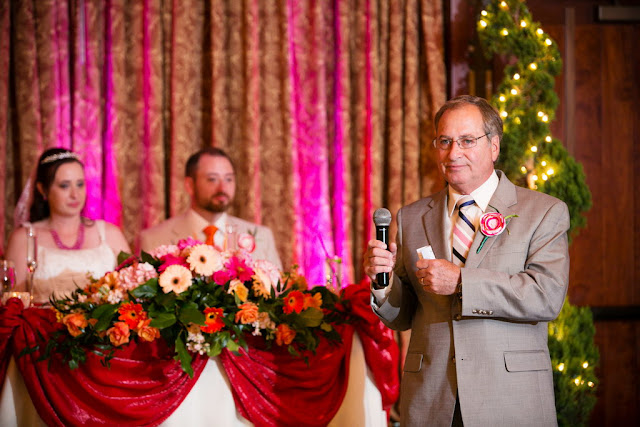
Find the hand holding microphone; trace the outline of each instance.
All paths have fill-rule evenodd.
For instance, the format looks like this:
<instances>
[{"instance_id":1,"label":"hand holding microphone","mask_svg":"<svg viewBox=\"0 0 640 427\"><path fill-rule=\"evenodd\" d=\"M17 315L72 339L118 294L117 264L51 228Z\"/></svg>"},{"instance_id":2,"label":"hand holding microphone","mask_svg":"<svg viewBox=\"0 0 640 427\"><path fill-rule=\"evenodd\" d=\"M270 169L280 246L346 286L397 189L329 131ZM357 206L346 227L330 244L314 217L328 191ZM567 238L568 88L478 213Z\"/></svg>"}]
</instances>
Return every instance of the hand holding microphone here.
<instances>
[{"instance_id":1,"label":"hand holding microphone","mask_svg":"<svg viewBox=\"0 0 640 427\"><path fill-rule=\"evenodd\" d=\"M375 288L384 288L390 284L390 272L393 266L395 258L395 244L389 244L388 232L391 221L391 214L387 209L381 208L374 211L373 220L376 227L376 240L369 241L369 247L364 259L365 272L371 279Z\"/></svg>"}]
</instances>

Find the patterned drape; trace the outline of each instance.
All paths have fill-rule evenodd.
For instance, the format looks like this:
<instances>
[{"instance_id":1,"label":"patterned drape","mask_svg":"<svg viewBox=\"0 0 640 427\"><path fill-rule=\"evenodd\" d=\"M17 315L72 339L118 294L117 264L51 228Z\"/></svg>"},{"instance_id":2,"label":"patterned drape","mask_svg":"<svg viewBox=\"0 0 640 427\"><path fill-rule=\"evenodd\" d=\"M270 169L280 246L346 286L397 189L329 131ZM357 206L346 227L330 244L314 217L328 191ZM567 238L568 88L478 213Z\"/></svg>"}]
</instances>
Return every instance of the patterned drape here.
<instances>
[{"instance_id":1,"label":"patterned drape","mask_svg":"<svg viewBox=\"0 0 640 427\"><path fill-rule=\"evenodd\" d=\"M445 71L443 55L441 2L437 0L344 0L322 1L277 0L273 1L149 0L131 2L124 0L18 0L0 2L0 197L5 201L0 219L5 241L13 227L13 208L40 152L51 146L69 147L79 153L85 164L88 189L87 215L120 224L134 248L139 231L187 208L188 199L183 187L183 168L188 155L210 144L228 150L236 165L238 188L233 214L272 227L285 268L297 263L312 283L322 282L325 254L341 257L350 282L361 276L361 255L373 232L371 217L373 210L384 205L395 215L399 207L441 187L427 141L433 137L432 116L445 98Z\"/></svg>"}]
</instances>

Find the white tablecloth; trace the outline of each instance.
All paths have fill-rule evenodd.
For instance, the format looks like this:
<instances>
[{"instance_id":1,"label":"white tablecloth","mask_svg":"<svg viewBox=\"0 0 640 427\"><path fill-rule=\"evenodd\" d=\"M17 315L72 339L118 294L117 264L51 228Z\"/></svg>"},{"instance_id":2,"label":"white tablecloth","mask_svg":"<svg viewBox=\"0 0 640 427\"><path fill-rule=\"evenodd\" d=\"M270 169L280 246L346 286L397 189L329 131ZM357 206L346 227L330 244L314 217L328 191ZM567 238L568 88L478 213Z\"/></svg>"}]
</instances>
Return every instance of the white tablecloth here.
<instances>
[{"instance_id":1,"label":"white tablecloth","mask_svg":"<svg viewBox=\"0 0 640 427\"><path fill-rule=\"evenodd\" d=\"M252 425L237 412L227 377L218 358L210 358L197 382L189 394L176 410L161 426L180 427L187 425L191 427L201 426L232 427ZM387 426L386 415L382 407L381 396L371 377L366 365L362 345L355 333L350 363L348 388L341 407L329 426L336 427L350 427L354 426L383 427ZM0 427L18 426L41 426L45 425L38 415L15 363L13 358L10 362L0 396Z\"/></svg>"}]
</instances>

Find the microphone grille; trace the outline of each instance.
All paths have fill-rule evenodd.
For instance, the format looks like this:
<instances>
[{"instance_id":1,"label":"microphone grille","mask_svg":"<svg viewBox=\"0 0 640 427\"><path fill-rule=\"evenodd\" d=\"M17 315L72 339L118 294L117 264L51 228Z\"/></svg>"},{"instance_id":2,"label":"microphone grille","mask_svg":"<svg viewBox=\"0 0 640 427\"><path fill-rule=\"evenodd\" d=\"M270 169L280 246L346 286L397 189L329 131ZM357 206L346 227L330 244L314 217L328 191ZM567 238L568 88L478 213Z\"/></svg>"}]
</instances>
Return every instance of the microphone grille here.
<instances>
[{"instance_id":1,"label":"microphone grille","mask_svg":"<svg viewBox=\"0 0 640 427\"><path fill-rule=\"evenodd\" d=\"M373 217L373 221L376 226L389 226L391 223L391 218L392 220L391 214L389 210L385 208L379 208L374 212Z\"/></svg>"}]
</instances>

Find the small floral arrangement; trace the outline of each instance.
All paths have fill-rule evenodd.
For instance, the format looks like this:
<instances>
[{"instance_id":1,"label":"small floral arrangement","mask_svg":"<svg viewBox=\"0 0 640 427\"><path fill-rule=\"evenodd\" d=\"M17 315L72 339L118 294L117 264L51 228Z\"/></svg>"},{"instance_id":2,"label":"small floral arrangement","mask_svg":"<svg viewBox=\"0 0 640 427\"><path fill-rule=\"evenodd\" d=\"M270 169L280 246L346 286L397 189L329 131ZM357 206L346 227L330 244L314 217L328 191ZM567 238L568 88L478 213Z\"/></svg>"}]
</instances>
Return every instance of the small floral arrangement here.
<instances>
[{"instance_id":1,"label":"small floral arrangement","mask_svg":"<svg viewBox=\"0 0 640 427\"><path fill-rule=\"evenodd\" d=\"M54 351L62 353L71 369L86 360L86 349L100 355L107 366L115 351L133 341L152 341L162 338L173 347L184 371L192 375L191 354L216 356L225 348L233 352L246 347L245 334L262 337L267 345L285 346L292 355L299 356L308 351L314 352L321 338L337 342L341 339L333 325L349 321L344 301L322 285L308 290L306 280L294 270L283 274L268 261L252 259L248 251L222 252L192 239L186 239L176 245L162 246L137 258L121 252L117 268L67 297L50 300L59 322L64 325L48 343L41 359L48 359Z\"/></svg>"},{"instance_id":2,"label":"small floral arrangement","mask_svg":"<svg viewBox=\"0 0 640 427\"><path fill-rule=\"evenodd\" d=\"M479 253L488 238L501 234L506 228L508 222L507 220L513 217L519 217L515 214L504 217L501 213L497 212L488 212L481 216L480 223L480 230L484 237L476 252Z\"/></svg>"}]
</instances>

